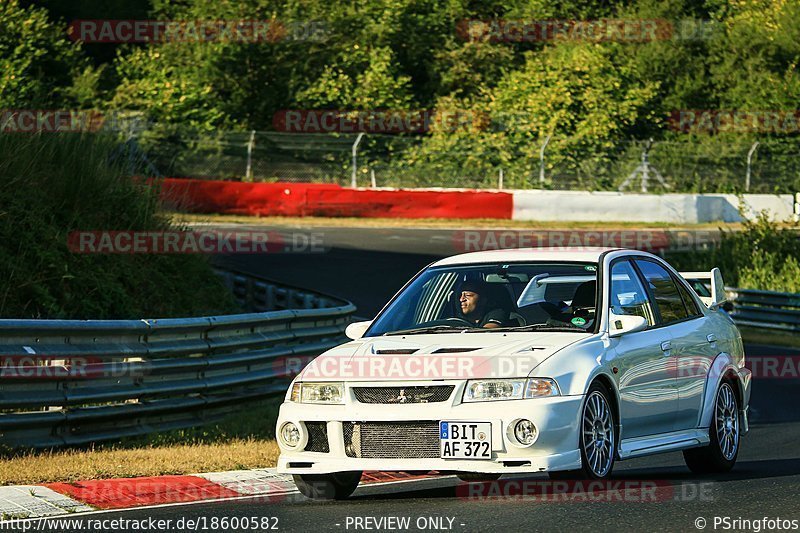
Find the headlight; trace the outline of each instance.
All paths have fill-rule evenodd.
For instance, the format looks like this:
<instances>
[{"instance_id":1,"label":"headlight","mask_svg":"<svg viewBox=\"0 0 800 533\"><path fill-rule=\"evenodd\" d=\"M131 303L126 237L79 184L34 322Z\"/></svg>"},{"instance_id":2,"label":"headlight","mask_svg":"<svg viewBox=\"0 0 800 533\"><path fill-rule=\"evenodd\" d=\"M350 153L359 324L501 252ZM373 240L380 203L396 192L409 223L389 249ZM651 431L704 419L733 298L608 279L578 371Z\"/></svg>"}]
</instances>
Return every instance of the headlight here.
<instances>
[{"instance_id":1,"label":"headlight","mask_svg":"<svg viewBox=\"0 0 800 533\"><path fill-rule=\"evenodd\" d=\"M463 397L463 402L496 401L556 396L560 395L556 381L546 378L521 378L517 379L474 380L468 382Z\"/></svg>"},{"instance_id":2,"label":"headlight","mask_svg":"<svg viewBox=\"0 0 800 533\"><path fill-rule=\"evenodd\" d=\"M302 403L323 404L344 404L344 384L340 382L306 383L297 382L293 384L290 396L290 401Z\"/></svg>"}]
</instances>

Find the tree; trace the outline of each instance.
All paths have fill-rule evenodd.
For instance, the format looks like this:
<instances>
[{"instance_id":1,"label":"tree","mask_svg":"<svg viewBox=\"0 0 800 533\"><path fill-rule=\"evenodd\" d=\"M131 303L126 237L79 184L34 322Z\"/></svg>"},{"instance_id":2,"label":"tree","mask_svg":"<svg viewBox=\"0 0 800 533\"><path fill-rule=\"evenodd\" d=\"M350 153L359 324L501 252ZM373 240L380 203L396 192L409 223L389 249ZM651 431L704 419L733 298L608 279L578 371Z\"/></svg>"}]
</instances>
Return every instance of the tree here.
<instances>
[{"instance_id":1,"label":"tree","mask_svg":"<svg viewBox=\"0 0 800 533\"><path fill-rule=\"evenodd\" d=\"M45 10L33 7L22 7L18 0L6 0L0 4L0 98L0 109L31 108L49 109L72 105L76 103L71 90L73 79L89 67L82 55L79 44L69 42L64 29L49 20Z\"/></svg>"}]
</instances>

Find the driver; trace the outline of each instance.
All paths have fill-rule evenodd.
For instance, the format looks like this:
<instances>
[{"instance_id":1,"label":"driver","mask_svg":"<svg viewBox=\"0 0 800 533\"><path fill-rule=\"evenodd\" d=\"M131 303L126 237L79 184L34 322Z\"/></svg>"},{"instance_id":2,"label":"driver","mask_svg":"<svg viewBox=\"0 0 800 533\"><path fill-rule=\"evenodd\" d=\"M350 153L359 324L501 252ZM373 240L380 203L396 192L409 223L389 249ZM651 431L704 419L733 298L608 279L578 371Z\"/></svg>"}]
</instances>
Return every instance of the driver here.
<instances>
[{"instance_id":1,"label":"driver","mask_svg":"<svg viewBox=\"0 0 800 533\"><path fill-rule=\"evenodd\" d=\"M459 298L461 314L466 321L478 327L487 328L496 328L502 326L505 319L505 313L499 308L489 309L489 291L485 282L481 281L467 281L462 284L460 298Z\"/></svg>"}]
</instances>

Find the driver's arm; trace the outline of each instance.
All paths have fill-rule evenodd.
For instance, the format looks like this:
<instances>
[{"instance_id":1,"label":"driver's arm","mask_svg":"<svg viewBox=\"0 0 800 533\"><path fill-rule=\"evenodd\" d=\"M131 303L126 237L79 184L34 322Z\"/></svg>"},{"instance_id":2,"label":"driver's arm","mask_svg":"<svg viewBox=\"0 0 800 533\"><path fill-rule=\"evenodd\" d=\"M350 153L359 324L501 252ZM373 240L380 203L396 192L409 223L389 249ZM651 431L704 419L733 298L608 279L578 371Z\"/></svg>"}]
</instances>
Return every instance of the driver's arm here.
<instances>
[{"instance_id":1,"label":"driver's arm","mask_svg":"<svg viewBox=\"0 0 800 533\"><path fill-rule=\"evenodd\" d=\"M500 327L504 325L504 321L506 317L504 312L498 308L487 313L484 319L485 324L481 327L488 329L491 329Z\"/></svg>"}]
</instances>

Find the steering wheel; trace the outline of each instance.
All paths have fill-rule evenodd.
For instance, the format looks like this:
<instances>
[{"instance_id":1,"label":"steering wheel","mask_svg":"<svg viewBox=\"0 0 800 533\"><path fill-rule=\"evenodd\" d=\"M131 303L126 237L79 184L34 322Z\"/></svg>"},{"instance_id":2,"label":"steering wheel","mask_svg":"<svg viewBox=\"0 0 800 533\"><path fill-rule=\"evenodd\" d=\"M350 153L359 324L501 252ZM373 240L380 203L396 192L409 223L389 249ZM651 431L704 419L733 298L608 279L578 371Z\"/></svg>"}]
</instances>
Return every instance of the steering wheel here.
<instances>
[{"instance_id":1,"label":"steering wheel","mask_svg":"<svg viewBox=\"0 0 800 533\"><path fill-rule=\"evenodd\" d=\"M459 323L471 328L478 327L474 324L473 324L466 320L458 317L451 317L444 320L447 322L453 325Z\"/></svg>"},{"instance_id":2,"label":"steering wheel","mask_svg":"<svg viewBox=\"0 0 800 533\"><path fill-rule=\"evenodd\" d=\"M424 327L447 326L454 326L452 327L462 326L472 328L478 327L474 324L472 324L466 320L458 317L450 317L445 319L439 319L423 323L417 325L417 327Z\"/></svg>"}]
</instances>

